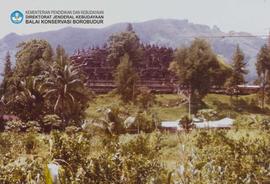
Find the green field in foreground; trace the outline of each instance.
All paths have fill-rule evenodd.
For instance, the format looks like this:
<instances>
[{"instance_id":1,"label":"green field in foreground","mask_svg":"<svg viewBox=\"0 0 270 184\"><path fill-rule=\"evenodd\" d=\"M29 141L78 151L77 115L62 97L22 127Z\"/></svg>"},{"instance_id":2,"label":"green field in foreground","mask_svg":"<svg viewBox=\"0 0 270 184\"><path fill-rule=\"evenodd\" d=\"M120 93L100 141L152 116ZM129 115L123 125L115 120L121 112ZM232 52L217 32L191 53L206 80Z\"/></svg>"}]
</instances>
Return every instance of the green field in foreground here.
<instances>
[{"instance_id":1,"label":"green field in foreground","mask_svg":"<svg viewBox=\"0 0 270 184\"><path fill-rule=\"evenodd\" d=\"M253 155L248 156L240 154L234 151L242 149L247 153L246 146L251 147L256 151L258 144L268 144L269 137L269 133L263 131L252 129L247 129L237 130L233 129L225 131L227 139L224 143L219 143L220 137L215 138L216 131L209 130L207 135L205 131L195 130L187 134L183 132L178 134L174 133L161 133L156 132L149 134L125 134L120 136L117 145L125 148L125 155L136 154L132 159L138 159L139 165L134 166L137 170L130 170L129 172L142 172L143 167L141 158L149 156L148 152L152 153L154 151L155 155L144 164L155 162L160 164L164 170L162 171L163 177L161 184L168 180L168 173L172 171L171 181L180 181L182 177L190 176L190 171L186 171L188 175L178 176L178 170L181 165L190 164L189 159L194 159L199 164L204 164L208 160L220 158L224 163L223 156L227 158L232 159L230 164L238 164L238 166L229 166L233 173L233 169L239 170L240 173L234 174L236 178L248 167L252 167L257 166L256 162L253 162L250 157L256 156L257 152ZM85 133L70 133L63 132L56 134L52 134L47 135L35 133L0 133L0 155L3 159L0 163L4 173L0 173L0 181L21 181L27 179L27 173L31 173L31 177L35 177L38 172L42 178L46 164L58 159L62 160L73 169L76 174L74 167L82 165L89 160L100 160L100 168L105 167L107 171L102 172L95 176L97 181L108 177L107 172L115 172L114 169L120 169L112 164L113 159L118 153L114 151L113 147L109 146L110 144L114 145L114 139L108 146L108 143L104 144L104 140L108 141L108 137L101 136L97 131ZM194 158L191 157L195 149L198 156L202 156L204 160L202 163ZM207 143L207 138L201 137L201 135L213 136L211 142ZM128 156L123 158L123 162L132 162ZM203 150L198 149L198 142L202 142ZM262 155L258 158L268 158L268 151L265 155ZM80 178L88 177L79 174L74 176ZM91 170L93 175L101 171L95 170ZM155 152L153 148L158 145L159 149ZM198 183L197 178L195 178L192 183ZM4 163L9 163L6 167L2 167ZM203 181L202 184L208 184L209 181ZM160 141L156 141L157 136L160 136ZM187 167L197 167L200 165L186 166ZM222 153L223 149L229 153ZM207 174L202 177L208 179ZM226 145L228 140L236 143L231 142ZM208 149L214 149L209 152L207 153ZM259 143L259 140L267 142ZM5 177L5 180L1 180L1 177ZM227 146L232 144L232 148ZM11 168L14 172L9 172ZM240 156L241 160L236 158ZM242 168L233 168L241 166ZM78 184L88 182L79 182ZM214 177L211 181L215 181ZM258 152L259 156L262 153Z\"/></svg>"},{"instance_id":2,"label":"green field in foreground","mask_svg":"<svg viewBox=\"0 0 270 184\"><path fill-rule=\"evenodd\" d=\"M196 184L221 183L225 181L229 183L264 183L270 179L269 158L270 153L268 147L270 142L269 131L269 120L265 121L265 112L261 111L254 103L255 95L241 96L239 100L239 106L234 112L230 96L210 94L204 98L205 108L213 109L222 114L231 113L236 119L236 124L231 130L200 130L194 129L189 132L172 133L155 131L150 133L112 135L105 131L96 127L92 127L79 131L70 126L64 131L53 131L47 134L34 132L0 132L0 139L0 183L32 183L36 184L43 183L46 179L46 168L48 163L56 163L60 165L64 173L61 177L67 183L81 184L88 183L102 183L109 184L112 180L118 184L132 183L160 184L166 183L171 184L175 182ZM187 105L181 105L178 95L166 94L156 96L156 103L147 111L156 112L160 120L175 120L187 113ZM114 106L118 106L129 115L133 115L142 110L133 104L122 104L118 97L108 94L106 95L99 95L91 101L87 113L87 119L103 118L102 109ZM41 182L37 182L37 177L40 177ZM120 182L121 177L127 180ZM181 173L178 168L182 168Z\"/></svg>"}]
</instances>

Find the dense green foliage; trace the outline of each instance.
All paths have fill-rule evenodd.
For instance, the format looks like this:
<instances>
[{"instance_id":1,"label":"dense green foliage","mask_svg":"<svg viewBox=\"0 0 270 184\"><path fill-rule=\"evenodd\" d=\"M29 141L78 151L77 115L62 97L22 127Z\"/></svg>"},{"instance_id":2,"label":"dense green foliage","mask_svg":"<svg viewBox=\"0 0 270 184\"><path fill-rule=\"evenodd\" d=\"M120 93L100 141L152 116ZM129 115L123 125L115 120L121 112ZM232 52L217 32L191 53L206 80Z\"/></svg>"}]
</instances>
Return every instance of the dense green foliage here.
<instances>
[{"instance_id":1,"label":"dense green foliage","mask_svg":"<svg viewBox=\"0 0 270 184\"><path fill-rule=\"evenodd\" d=\"M191 119L186 115L187 116L182 117L179 123L180 123L182 128L183 128L185 132L189 132L193 127L193 124Z\"/></svg>"},{"instance_id":2,"label":"dense green foliage","mask_svg":"<svg viewBox=\"0 0 270 184\"><path fill-rule=\"evenodd\" d=\"M125 102L134 101L136 96L136 84L138 80L138 76L134 70L132 66L132 62L129 58L129 55L125 54L120 60L120 64L117 67L114 77L115 82L116 86L116 91L119 95L120 93L121 99Z\"/></svg>"},{"instance_id":3,"label":"dense green foliage","mask_svg":"<svg viewBox=\"0 0 270 184\"><path fill-rule=\"evenodd\" d=\"M56 50L56 54L54 57L51 47L48 42L41 40L33 40L19 45L20 50L18 52L16 56L16 65L14 69L10 71L9 57L7 57L7 67L5 77L5 82L8 82L8 85L2 84L6 87L1 97L2 113L13 114L25 122L30 121L38 121L43 130L48 129L49 126L44 126L43 117L47 115L51 115L55 114L61 118L62 122L61 127L63 128L70 123L79 124L84 117L84 112L88 106L88 103L91 96L88 89L85 84L85 77L78 67L73 64L69 59L63 48L59 47Z\"/></svg>"},{"instance_id":4,"label":"dense green foliage","mask_svg":"<svg viewBox=\"0 0 270 184\"><path fill-rule=\"evenodd\" d=\"M0 174L0 182L4 184L13 183L31 183L40 184L47 180L48 182L48 172L47 163L54 163L60 166L59 176L57 180L63 183L86 184L93 183L113 183L117 184L132 183L152 183L150 182L161 183L166 179L166 170L158 160L159 144L161 140L159 133L148 135L142 134L135 137L131 140L124 142L119 142L118 138L111 139L110 143L101 143L100 148L93 142L95 138L90 135L86 132L74 133L70 135L64 133L54 132L49 136L44 137L37 134L30 133L25 135L18 135L14 134L14 138L8 139L6 134L0 134L0 143L1 150L0 154L2 158L0 164L1 171ZM25 155L19 154L19 150L28 154L41 150L43 146L47 149L42 153L40 151L34 159ZM15 137L21 139L15 144ZM14 155L10 153L15 150ZM93 154L98 151L98 155ZM43 145L40 145L41 141Z\"/></svg>"},{"instance_id":5,"label":"dense green foliage","mask_svg":"<svg viewBox=\"0 0 270 184\"><path fill-rule=\"evenodd\" d=\"M79 122L83 117L85 109L88 107L88 102L90 98L90 94L87 89L84 83L85 81L82 74L80 74L80 70L74 65L70 62L67 55L65 54L64 49L59 47L57 50L56 60L48 72L48 76L45 80L44 85L46 89L45 96L52 102L53 108L53 112L57 114L62 120L62 124L65 126L71 121Z\"/></svg>"},{"instance_id":6,"label":"dense green foliage","mask_svg":"<svg viewBox=\"0 0 270 184\"><path fill-rule=\"evenodd\" d=\"M115 183L119 184L130 183L152 183L170 183L177 182L182 184L193 183L258 183L267 183L269 180L269 166L270 162L269 157L270 153L268 147L270 139L269 134L269 129L263 129L251 130L248 132L243 129L226 131L218 130L203 131L193 130L187 134L183 133L179 134L165 134L156 132L149 134L127 135L109 137L99 134L93 135L87 131L75 132L52 132L48 135L39 134L31 132L23 134L9 132L0 134L0 154L1 158L0 165L1 170L0 175L0 182L4 184L13 183L28 183L41 184L51 176L48 173L47 163L56 164L60 167L58 180L64 183L72 183L76 184L91 183ZM260 119L255 125L260 126L261 122ZM245 118L241 120L245 123Z\"/></svg>"},{"instance_id":7,"label":"dense green foliage","mask_svg":"<svg viewBox=\"0 0 270 184\"><path fill-rule=\"evenodd\" d=\"M53 51L50 45L47 41L43 40L31 40L33 41L23 42L18 45L19 50L16 55L16 68L15 73L17 72L18 76L22 77L31 76L36 76L42 73L42 69L51 62L52 62L53 52Z\"/></svg>"},{"instance_id":8,"label":"dense green foliage","mask_svg":"<svg viewBox=\"0 0 270 184\"><path fill-rule=\"evenodd\" d=\"M269 93L267 92L269 88L270 80L269 71L270 73L270 51L269 47L265 44L260 50L257 56L257 61L256 65L257 73L259 78L258 81L262 87L260 94L261 98L262 96L261 103L262 108L264 108L265 102L265 95L269 96Z\"/></svg>"},{"instance_id":9,"label":"dense green foliage","mask_svg":"<svg viewBox=\"0 0 270 184\"><path fill-rule=\"evenodd\" d=\"M134 64L140 62L141 60L142 53L141 46L139 38L133 30L132 26L133 25L129 24L126 31L124 32L118 33L111 35L108 41L108 60L113 63L117 65L120 63L120 59L126 54L128 54L130 58L134 63Z\"/></svg>"},{"instance_id":10,"label":"dense green foliage","mask_svg":"<svg viewBox=\"0 0 270 184\"><path fill-rule=\"evenodd\" d=\"M179 80L179 85L185 87L191 97L192 110L195 111L201 104L203 97L209 92L210 88L214 85L221 85L226 81L224 70L218 60L216 55L212 50L209 44L204 40L199 39L195 39L192 43L190 47L186 48L181 48L176 51L174 61L170 65L169 69L177 75Z\"/></svg>"},{"instance_id":11,"label":"dense green foliage","mask_svg":"<svg viewBox=\"0 0 270 184\"><path fill-rule=\"evenodd\" d=\"M247 63L245 63L244 59L244 54L240 48L238 44L233 55L233 59L232 67L233 71L231 77L229 78L227 82L228 92L231 95L236 95L237 98L239 94L239 90L238 85L242 85L246 83L244 76L249 72L245 69Z\"/></svg>"},{"instance_id":12,"label":"dense green foliage","mask_svg":"<svg viewBox=\"0 0 270 184\"><path fill-rule=\"evenodd\" d=\"M41 88L42 79L37 77L32 76L30 77L26 77L28 78L22 80L18 86L19 88L16 95L15 99L11 99L10 105L13 106L9 109L12 111L11 108L15 107L16 107L16 109L14 113L15 114L25 121L36 120L40 120L45 113L46 113L45 106L44 92Z\"/></svg>"},{"instance_id":13,"label":"dense green foliage","mask_svg":"<svg viewBox=\"0 0 270 184\"><path fill-rule=\"evenodd\" d=\"M155 95L151 93L151 90L146 87L143 87L138 90L139 92L137 93L139 93L136 98L136 102L139 106L141 108L145 110L146 110L150 107L155 103Z\"/></svg>"},{"instance_id":14,"label":"dense green foliage","mask_svg":"<svg viewBox=\"0 0 270 184\"><path fill-rule=\"evenodd\" d=\"M190 159L181 164L179 169L180 183L252 183L267 183L269 180L269 167L270 161L269 157L270 153L266 145L269 145L269 136L264 139L257 138L251 139L247 137L242 137L236 140L228 137L225 132L220 131L208 132L203 131L198 134L195 140L195 148L188 157Z\"/></svg>"},{"instance_id":15,"label":"dense green foliage","mask_svg":"<svg viewBox=\"0 0 270 184\"><path fill-rule=\"evenodd\" d=\"M3 80L0 86L0 97L2 93L3 94L7 92L8 85L10 84L10 79L12 75L12 68L11 57L9 53L10 52L8 52L5 59L4 73L2 74L3 78Z\"/></svg>"}]
</instances>

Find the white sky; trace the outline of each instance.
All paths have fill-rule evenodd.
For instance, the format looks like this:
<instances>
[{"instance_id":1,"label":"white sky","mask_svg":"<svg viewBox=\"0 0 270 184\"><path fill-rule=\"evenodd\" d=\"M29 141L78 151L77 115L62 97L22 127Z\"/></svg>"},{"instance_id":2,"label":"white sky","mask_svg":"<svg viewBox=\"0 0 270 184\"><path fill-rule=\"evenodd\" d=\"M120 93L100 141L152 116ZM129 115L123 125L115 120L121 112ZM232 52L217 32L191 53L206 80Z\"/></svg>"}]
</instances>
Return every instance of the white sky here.
<instances>
[{"instance_id":1,"label":"white sky","mask_svg":"<svg viewBox=\"0 0 270 184\"><path fill-rule=\"evenodd\" d=\"M10 22L10 13L17 9L22 11L35 9L44 10L91 10L96 9L105 11L105 24L101 26L101 27L120 22L138 22L160 18L165 18L188 19L190 22L209 25L210 26L217 25L221 30L226 32L231 30L249 32L255 34L267 34L270 26L270 0L0 0L0 38L11 32L14 32L20 34L26 34L36 32L59 29L68 26L66 25L27 25L23 24L15 25ZM100 26L95 25L85 26L86 27L100 27ZM84 27L80 25L76 27Z\"/></svg>"}]
</instances>

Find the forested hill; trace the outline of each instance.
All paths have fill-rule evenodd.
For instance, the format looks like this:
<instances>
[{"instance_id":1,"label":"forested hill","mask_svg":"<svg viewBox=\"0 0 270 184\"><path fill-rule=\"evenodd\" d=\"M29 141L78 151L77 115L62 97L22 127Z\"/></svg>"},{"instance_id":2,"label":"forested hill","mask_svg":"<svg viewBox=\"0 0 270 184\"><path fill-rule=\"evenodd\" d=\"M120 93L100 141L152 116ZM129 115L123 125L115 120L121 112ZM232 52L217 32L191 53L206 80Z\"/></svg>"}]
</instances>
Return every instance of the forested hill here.
<instances>
[{"instance_id":1,"label":"forested hill","mask_svg":"<svg viewBox=\"0 0 270 184\"><path fill-rule=\"evenodd\" d=\"M219 28L215 26L212 28L206 25L195 24L191 23L186 20L162 19L157 19L133 24L134 29L139 36L142 42L152 44L156 44L169 47L174 47L174 48L189 44L192 39L197 36L202 36L213 37L211 38L207 38L211 43L216 53L223 56L229 63L236 45L237 43L244 52L246 56L246 62L248 62L248 68L250 71L247 78L249 80L255 79L256 75L255 67L256 55L261 46L267 41L258 37L246 37L250 33L236 32L232 32L228 33L222 32ZM89 28L90 29L82 28L75 28L69 27L54 31L43 32L26 35L18 35L14 33L9 34L0 40L0 56L1 60L0 65L0 71L2 71L3 65L3 59L5 56L7 51L10 51L13 56L16 52L16 45L20 42L34 38L39 39L47 39L54 47L60 44L71 54L73 54L74 50L78 48L87 48L91 46L100 46L106 43L109 36L114 33L125 30L127 23L119 23L99 29ZM234 36L239 35L245 37L219 37L219 36L227 35Z\"/></svg>"}]
</instances>

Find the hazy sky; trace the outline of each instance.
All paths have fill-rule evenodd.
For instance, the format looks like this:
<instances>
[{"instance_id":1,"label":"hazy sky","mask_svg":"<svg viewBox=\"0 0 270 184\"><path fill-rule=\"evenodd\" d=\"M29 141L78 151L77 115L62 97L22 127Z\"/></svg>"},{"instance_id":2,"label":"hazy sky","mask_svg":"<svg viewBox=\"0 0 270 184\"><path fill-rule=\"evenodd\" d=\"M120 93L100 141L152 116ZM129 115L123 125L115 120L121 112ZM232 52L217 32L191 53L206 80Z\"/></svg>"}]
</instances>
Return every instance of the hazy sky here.
<instances>
[{"instance_id":1,"label":"hazy sky","mask_svg":"<svg viewBox=\"0 0 270 184\"><path fill-rule=\"evenodd\" d=\"M268 33L267 28L270 28L270 0L0 0L0 20L1 24L0 29L0 38L11 32L22 34L59 29L68 25L27 25L21 24L17 25L10 23L10 13L15 10L21 10L21 11L34 9L45 10L91 10L96 9L105 11L105 24L101 26L101 27L120 22L137 22L160 18L166 18L187 19L191 22L195 23L204 24L211 26L216 25L223 31L228 31L232 30L249 32L255 34L264 34ZM86 27L100 27L100 26L95 25L89 26L83 26ZM78 27L84 27L79 25Z\"/></svg>"}]
</instances>

